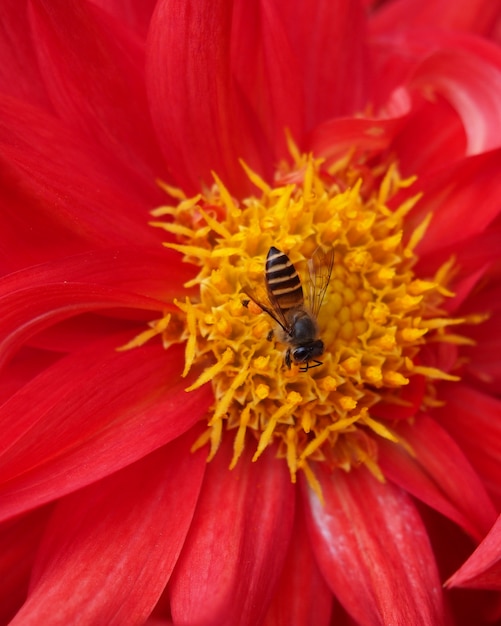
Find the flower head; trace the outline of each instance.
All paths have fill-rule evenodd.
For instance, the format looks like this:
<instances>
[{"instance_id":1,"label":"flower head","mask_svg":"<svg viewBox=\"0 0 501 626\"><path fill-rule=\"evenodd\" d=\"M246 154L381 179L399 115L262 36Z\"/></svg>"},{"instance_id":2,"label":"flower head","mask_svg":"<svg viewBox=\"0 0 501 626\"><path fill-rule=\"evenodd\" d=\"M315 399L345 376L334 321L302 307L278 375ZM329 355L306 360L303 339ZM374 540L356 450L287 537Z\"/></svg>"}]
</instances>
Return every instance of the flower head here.
<instances>
[{"instance_id":1,"label":"flower head","mask_svg":"<svg viewBox=\"0 0 501 626\"><path fill-rule=\"evenodd\" d=\"M194 303L189 298L177 304L184 314L187 337L185 375L196 361L210 362L188 391L210 382L216 399L208 430L200 442L211 441L210 459L216 454L225 430L235 430L233 468L244 448L247 430L256 436L255 461L270 443L278 444L278 455L286 459L293 483L298 469L303 469L312 487L322 494L309 462L315 459L349 471L352 466L365 465L379 480L384 478L377 464L377 436L397 443L399 439L387 422L381 404L405 407L410 415L426 404L424 379L459 380L455 375L440 370L419 358L420 349L430 342L458 342L462 339L445 330L450 325L464 323L465 319L448 319L440 304L452 295L445 286L450 263L438 270L435 281L419 280L412 271L416 261L414 249L425 232L426 222L406 236L403 222L418 198L411 198L392 211L387 205L400 189L408 187L413 182L400 180L395 167L390 166L378 184L362 189L362 174L350 163L342 162L325 169L321 161L298 156L293 171L284 171L272 187L250 171L249 175L262 195L236 201L218 179L206 197L183 198L178 206L162 207L153 213L175 219L153 223L182 238L183 243L166 245L185 254L187 260L203 267L190 285L198 285L201 292ZM322 346L313 370L307 361L284 367L282 352L270 343L270 320L258 315L260 297L267 312L287 329L289 324L276 297L274 306L263 288L254 290L264 279L264 256L276 244L298 263L324 249L332 250L332 262L323 266L319 260L299 282L301 291L313 290L309 298L301 296L298 304L311 316L318 313ZM170 313L153 327L164 334L172 318ZM412 404L401 395L409 383L416 390ZM296 347L294 321L286 338ZM248 308L247 292L258 306L257 311ZM138 341L152 336L151 330Z\"/></svg>"},{"instance_id":2,"label":"flower head","mask_svg":"<svg viewBox=\"0 0 501 626\"><path fill-rule=\"evenodd\" d=\"M4 590L0 591L1 616L5 623L145 623L150 619L172 624L329 624L336 617L359 624L464 624L462 602L441 587L480 542L479 550L447 584L498 588L496 526L489 536L501 499L499 459L499 195L501 51L496 40L499 11L491 4L467 16L451 4L320 2L313 8L299 3L160 0L152 4L91 3L31 0L27 12L7 3L1 11L13 39L6 46L0 106L2 110L2 299L0 503ZM271 253L290 274L280 295L265 261ZM471 596L471 614L482 624L483 596ZM307 341L298 326L297 313L308 320ZM314 352L296 352L315 343Z\"/></svg>"}]
</instances>

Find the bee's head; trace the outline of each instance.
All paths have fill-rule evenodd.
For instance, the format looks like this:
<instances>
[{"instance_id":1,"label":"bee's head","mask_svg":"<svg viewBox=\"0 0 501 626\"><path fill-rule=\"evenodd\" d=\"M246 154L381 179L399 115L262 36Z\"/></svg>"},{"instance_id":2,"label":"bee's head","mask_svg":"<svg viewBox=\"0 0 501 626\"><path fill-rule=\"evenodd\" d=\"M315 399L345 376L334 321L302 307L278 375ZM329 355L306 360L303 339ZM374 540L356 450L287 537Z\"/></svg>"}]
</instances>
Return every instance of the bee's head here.
<instances>
[{"instance_id":1,"label":"bee's head","mask_svg":"<svg viewBox=\"0 0 501 626\"><path fill-rule=\"evenodd\" d=\"M298 346L292 350L292 356L295 363L305 363L318 357L322 355L324 351L324 344L322 340L318 339L304 345Z\"/></svg>"}]
</instances>

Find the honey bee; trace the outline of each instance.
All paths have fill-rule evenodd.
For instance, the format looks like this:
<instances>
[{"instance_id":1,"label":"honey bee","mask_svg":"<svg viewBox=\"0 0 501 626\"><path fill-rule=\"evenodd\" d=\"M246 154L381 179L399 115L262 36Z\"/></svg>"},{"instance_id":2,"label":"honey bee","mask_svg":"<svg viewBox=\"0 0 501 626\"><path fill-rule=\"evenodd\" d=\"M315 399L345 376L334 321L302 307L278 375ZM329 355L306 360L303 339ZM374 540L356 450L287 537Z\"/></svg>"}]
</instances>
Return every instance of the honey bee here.
<instances>
[{"instance_id":1,"label":"honey bee","mask_svg":"<svg viewBox=\"0 0 501 626\"><path fill-rule=\"evenodd\" d=\"M299 365L302 372L322 364L318 359L324 352L324 343L318 336L317 318L331 275L334 259L334 253L332 249L325 255L319 247L308 263L308 294L306 303L300 278L294 266L287 255L275 247L271 247L267 254L264 280L266 289L260 297L256 290L244 287L243 291L281 327L280 340L288 346L283 359L289 370L292 363Z\"/></svg>"}]
</instances>

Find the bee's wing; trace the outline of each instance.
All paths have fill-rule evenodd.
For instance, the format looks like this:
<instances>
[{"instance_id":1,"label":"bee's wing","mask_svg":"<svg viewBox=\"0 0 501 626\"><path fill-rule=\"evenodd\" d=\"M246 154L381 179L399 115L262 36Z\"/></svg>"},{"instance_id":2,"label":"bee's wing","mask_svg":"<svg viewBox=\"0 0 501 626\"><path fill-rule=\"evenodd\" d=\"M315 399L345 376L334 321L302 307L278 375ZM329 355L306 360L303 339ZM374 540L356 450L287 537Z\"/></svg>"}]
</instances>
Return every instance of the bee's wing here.
<instances>
[{"instance_id":1,"label":"bee's wing","mask_svg":"<svg viewBox=\"0 0 501 626\"><path fill-rule=\"evenodd\" d=\"M258 284L250 285L249 283L245 283L242 287L242 291L259 307L269 315L286 333L290 334L291 330L290 324L287 320L283 311L274 297L266 288L264 284Z\"/></svg>"},{"instance_id":2,"label":"bee's wing","mask_svg":"<svg viewBox=\"0 0 501 626\"><path fill-rule=\"evenodd\" d=\"M312 257L308 262L309 279L308 282L308 305L312 315L316 318L324 298L326 290L330 280L334 262L334 251L331 247L325 254L319 246L315 251Z\"/></svg>"}]
</instances>

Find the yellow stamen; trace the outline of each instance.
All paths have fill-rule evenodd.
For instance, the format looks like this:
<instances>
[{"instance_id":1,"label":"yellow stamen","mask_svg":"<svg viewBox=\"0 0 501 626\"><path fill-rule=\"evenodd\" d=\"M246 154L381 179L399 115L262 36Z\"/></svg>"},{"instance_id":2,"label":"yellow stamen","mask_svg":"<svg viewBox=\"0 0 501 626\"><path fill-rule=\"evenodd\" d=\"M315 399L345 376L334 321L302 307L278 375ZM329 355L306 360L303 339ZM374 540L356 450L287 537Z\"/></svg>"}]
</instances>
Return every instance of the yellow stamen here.
<instances>
[{"instance_id":1,"label":"yellow stamen","mask_svg":"<svg viewBox=\"0 0 501 626\"><path fill-rule=\"evenodd\" d=\"M160 187L166 192L166 194L180 201L185 199L186 197L183 191L176 187L169 185L161 180L156 181ZM155 209L152 213L154 214Z\"/></svg>"},{"instance_id":2,"label":"yellow stamen","mask_svg":"<svg viewBox=\"0 0 501 626\"><path fill-rule=\"evenodd\" d=\"M312 470L307 462L303 461L300 466L303 471L304 472L309 485L313 491L317 496L319 500L322 505L324 504L324 500L322 490L320 484Z\"/></svg>"},{"instance_id":3,"label":"yellow stamen","mask_svg":"<svg viewBox=\"0 0 501 626\"><path fill-rule=\"evenodd\" d=\"M234 440L234 454L231 462L229 467L232 469L234 468L244 449L245 443L245 435L249 420L251 408L251 404L247 404L244 408L241 413L240 422L237 433Z\"/></svg>"},{"instance_id":4,"label":"yellow stamen","mask_svg":"<svg viewBox=\"0 0 501 626\"><path fill-rule=\"evenodd\" d=\"M189 298L186 298L185 306L183 307L180 303L176 302L176 303L186 314L186 319L188 334L188 339L185 352L185 365L182 376L186 377L192 365L196 355L196 323L195 312L190 302Z\"/></svg>"},{"instance_id":5,"label":"yellow stamen","mask_svg":"<svg viewBox=\"0 0 501 626\"><path fill-rule=\"evenodd\" d=\"M264 193L264 194L269 195L272 191L271 187L257 174L251 170L242 159L240 162L248 177L254 185Z\"/></svg>"},{"instance_id":6,"label":"yellow stamen","mask_svg":"<svg viewBox=\"0 0 501 626\"><path fill-rule=\"evenodd\" d=\"M424 219L413 231L409 240L407 247L407 253L409 254L413 252L415 248L424 236L433 216L430 212Z\"/></svg>"},{"instance_id":7,"label":"yellow stamen","mask_svg":"<svg viewBox=\"0 0 501 626\"><path fill-rule=\"evenodd\" d=\"M432 367L418 366L413 367L413 372L417 374L421 374L431 379L436 380L458 381L460 378L459 376L451 375L446 373L441 370Z\"/></svg>"},{"instance_id":8,"label":"yellow stamen","mask_svg":"<svg viewBox=\"0 0 501 626\"><path fill-rule=\"evenodd\" d=\"M213 365L205 369L194 383L185 390L188 391L192 391L200 387L215 378L217 375L225 370L227 365L232 361L234 356L232 351L229 347L223 353L219 361ZM189 367L185 366L185 370L183 373L183 377L185 377L189 371ZM187 346L187 352L186 363L188 364L191 353L188 355L188 343ZM190 361L190 368L192 363Z\"/></svg>"},{"instance_id":9,"label":"yellow stamen","mask_svg":"<svg viewBox=\"0 0 501 626\"><path fill-rule=\"evenodd\" d=\"M150 323L151 328L143 332L136 336L130 341L116 349L122 351L128 350L143 345L154 337L165 332L171 319L171 315L167 314L166 316L154 322Z\"/></svg>"},{"instance_id":10,"label":"yellow stamen","mask_svg":"<svg viewBox=\"0 0 501 626\"><path fill-rule=\"evenodd\" d=\"M396 443L399 441L398 437L389 430L383 423L373 419L367 415L365 415L361 418L361 422L365 424L381 437L382 437Z\"/></svg>"},{"instance_id":11,"label":"yellow stamen","mask_svg":"<svg viewBox=\"0 0 501 626\"><path fill-rule=\"evenodd\" d=\"M295 407L301 403L302 399L300 394L291 391L288 395L284 404L277 409L274 414L272 414L260 438L256 452L251 461L256 461L270 442L276 425L278 423L279 419L291 412Z\"/></svg>"}]
</instances>

